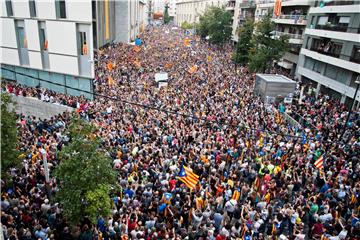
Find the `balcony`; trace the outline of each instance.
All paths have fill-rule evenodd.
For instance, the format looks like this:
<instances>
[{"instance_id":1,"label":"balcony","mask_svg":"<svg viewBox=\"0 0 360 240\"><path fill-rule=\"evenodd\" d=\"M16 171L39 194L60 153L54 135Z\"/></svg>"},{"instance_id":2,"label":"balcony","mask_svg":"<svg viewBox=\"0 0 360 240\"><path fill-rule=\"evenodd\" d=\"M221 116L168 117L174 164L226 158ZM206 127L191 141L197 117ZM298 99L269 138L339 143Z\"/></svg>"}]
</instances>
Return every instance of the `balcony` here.
<instances>
[{"instance_id":1,"label":"balcony","mask_svg":"<svg viewBox=\"0 0 360 240\"><path fill-rule=\"evenodd\" d=\"M327 24L325 25L316 25L315 28L316 29L332 31L341 32L345 32L360 33L360 28L356 28L350 27L344 25L334 24Z\"/></svg>"},{"instance_id":2,"label":"balcony","mask_svg":"<svg viewBox=\"0 0 360 240\"><path fill-rule=\"evenodd\" d=\"M331 64L341 68L347 69L347 70L355 72L360 73L360 64L357 63L352 61L349 61L349 56L344 55L340 54L330 54L328 53L324 54L324 51L312 50L302 48L300 54L300 55L304 55L313 59L326 63L331 63ZM336 57L334 57L338 55L342 57L343 58ZM343 59L347 57L347 60Z\"/></svg>"},{"instance_id":3,"label":"balcony","mask_svg":"<svg viewBox=\"0 0 360 240\"><path fill-rule=\"evenodd\" d=\"M227 4L225 9L228 11L234 10L235 8L235 3L230 3L228 4Z\"/></svg>"},{"instance_id":4,"label":"balcony","mask_svg":"<svg viewBox=\"0 0 360 240\"><path fill-rule=\"evenodd\" d=\"M255 1L248 1L240 3L240 8L256 8L256 6Z\"/></svg>"},{"instance_id":5,"label":"balcony","mask_svg":"<svg viewBox=\"0 0 360 240\"><path fill-rule=\"evenodd\" d=\"M277 17L273 17L273 21L276 23L281 24L298 25L306 25L307 23L307 16L305 15L287 15L283 14Z\"/></svg>"},{"instance_id":6,"label":"balcony","mask_svg":"<svg viewBox=\"0 0 360 240\"><path fill-rule=\"evenodd\" d=\"M276 31L275 34L275 36L280 36L285 35L289 36L289 43L292 44L302 44L303 42L304 35L302 34L293 34L284 32Z\"/></svg>"}]
</instances>

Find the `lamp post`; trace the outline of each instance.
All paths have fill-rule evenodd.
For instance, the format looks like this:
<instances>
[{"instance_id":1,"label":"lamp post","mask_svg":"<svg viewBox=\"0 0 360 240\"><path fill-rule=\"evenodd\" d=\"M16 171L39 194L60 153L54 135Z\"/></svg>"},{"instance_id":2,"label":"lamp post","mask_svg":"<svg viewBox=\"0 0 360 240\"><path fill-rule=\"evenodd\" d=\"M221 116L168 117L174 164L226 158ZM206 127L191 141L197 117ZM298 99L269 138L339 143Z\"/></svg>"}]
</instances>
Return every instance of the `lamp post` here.
<instances>
[{"instance_id":1,"label":"lamp post","mask_svg":"<svg viewBox=\"0 0 360 240\"><path fill-rule=\"evenodd\" d=\"M48 198L50 199L51 195L50 187L49 185L50 181L49 176L49 171L47 159L46 153L45 149L41 149L40 152L41 152L44 164L45 181L45 185L47 193Z\"/></svg>"},{"instance_id":2,"label":"lamp post","mask_svg":"<svg viewBox=\"0 0 360 240\"><path fill-rule=\"evenodd\" d=\"M357 86L356 89L354 96L351 103L350 107L345 123L342 134L341 135L339 140L341 141L346 130L348 121L349 121L352 110L357 94L358 90L359 90L360 82L360 75L358 76L357 77L357 78L355 82Z\"/></svg>"}]
</instances>

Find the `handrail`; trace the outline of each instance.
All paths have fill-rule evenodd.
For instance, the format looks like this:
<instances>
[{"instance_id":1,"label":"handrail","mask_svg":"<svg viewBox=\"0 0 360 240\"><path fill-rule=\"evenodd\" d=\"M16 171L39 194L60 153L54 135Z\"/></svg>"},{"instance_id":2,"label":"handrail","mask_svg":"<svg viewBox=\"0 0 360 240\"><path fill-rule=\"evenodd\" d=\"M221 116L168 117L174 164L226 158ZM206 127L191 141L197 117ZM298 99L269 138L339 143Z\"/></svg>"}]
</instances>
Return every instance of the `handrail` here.
<instances>
[{"instance_id":1,"label":"handrail","mask_svg":"<svg viewBox=\"0 0 360 240\"><path fill-rule=\"evenodd\" d=\"M285 35L289 36L290 39L303 39L304 35L302 34L295 34L287 33L279 31L276 31L276 35L279 36Z\"/></svg>"},{"instance_id":2,"label":"handrail","mask_svg":"<svg viewBox=\"0 0 360 240\"><path fill-rule=\"evenodd\" d=\"M274 18L283 19L292 19L297 20L295 19L302 20L307 20L307 15L300 15L292 14L288 15L284 14L282 14L279 16Z\"/></svg>"}]
</instances>

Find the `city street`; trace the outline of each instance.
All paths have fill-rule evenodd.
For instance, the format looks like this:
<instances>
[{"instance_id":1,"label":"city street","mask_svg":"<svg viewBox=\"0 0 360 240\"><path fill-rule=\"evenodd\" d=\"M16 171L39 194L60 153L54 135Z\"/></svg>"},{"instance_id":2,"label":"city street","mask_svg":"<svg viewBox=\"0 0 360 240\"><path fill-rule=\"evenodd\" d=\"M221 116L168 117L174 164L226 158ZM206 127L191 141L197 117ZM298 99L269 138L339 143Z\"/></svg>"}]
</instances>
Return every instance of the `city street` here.
<instances>
[{"instance_id":1,"label":"city street","mask_svg":"<svg viewBox=\"0 0 360 240\"><path fill-rule=\"evenodd\" d=\"M314 39L303 45L302 41L323 28L323 12L343 9L331 1L299 4L293 1L237 1L216 1L215 7L212 0L186 1L117 1L104 0L75 4L71 1L49 2L49 20L45 23L32 19L18 20L21 7L16 1L6 1L2 21L10 35L4 37L1 90L1 239L82 240L169 239L226 240L354 240L360 237L360 168L359 155L360 151L359 77L352 68L358 65L355 50L345 64L336 42ZM46 9L40 2L30 1L27 5L31 18L42 17ZM336 18L344 26L353 22L354 15ZM310 13L317 16L316 27L305 25ZM262 14L262 5L273 8L274 12ZM32 32L40 33L36 40L32 39ZM86 10L76 15L82 5ZM69 38L63 42L60 33ZM297 59L292 64L286 58ZM341 34L357 34L349 31Z\"/></svg>"}]
</instances>

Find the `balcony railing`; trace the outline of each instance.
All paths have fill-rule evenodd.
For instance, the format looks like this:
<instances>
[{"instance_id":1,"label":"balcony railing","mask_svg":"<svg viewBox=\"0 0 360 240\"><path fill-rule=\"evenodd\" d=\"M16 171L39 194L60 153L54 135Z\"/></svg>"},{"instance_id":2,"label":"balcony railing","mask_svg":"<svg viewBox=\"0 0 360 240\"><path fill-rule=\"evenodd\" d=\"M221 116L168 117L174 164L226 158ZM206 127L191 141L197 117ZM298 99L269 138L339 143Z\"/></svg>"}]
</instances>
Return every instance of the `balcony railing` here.
<instances>
[{"instance_id":1,"label":"balcony railing","mask_svg":"<svg viewBox=\"0 0 360 240\"><path fill-rule=\"evenodd\" d=\"M360 33L360 28L356 28L345 26L343 26L335 24L328 24L324 25L317 25L316 24L315 29L327 30L331 31L346 32L356 33Z\"/></svg>"},{"instance_id":2,"label":"balcony railing","mask_svg":"<svg viewBox=\"0 0 360 240\"><path fill-rule=\"evenodd\" d=\"M248 2L244 2L240 3L240 8L255 8L256 6L255 1L250 1Z\"/></svg>"},{"instance_id":3,"label":"balcony railing","mask_svg":"<svg viewBox=\"0 0 360 240\"><path fill-rule=\"evenodd\" d=\"M261 0L257 2L259 3L257 4L262 4L271 3L275 3L275 0Z\"/></svg>"},{"instance_id":4,"label":"balcony railing","mask_svg":"<svg viewBox=\"0 0 360 240\"><path fill-rule=\"evenodd\" d=\"M329 51L331 50L325 51L324 49L315 47L316 46L313 46L309 49L312 51L318 52L318 53L326 55L333 57L339 58L341 54L342 53L335 52Z\"/></svg>"},{"instance_id":5,"label":"balcony railing","mask_svg":"<svg viewBox=\"0 0 360 240\"><path fill-rule=\"evenodd\" d=\"M331 25L316 25L315 29L327 30L334 31L347 32L347 28L348 28L347 26Z\"/></svg>"},{"instance_id":6,"label":"balcony railing","mask_svg":"<svg viewBox=\"0 0 360 240\"><path fill-rule=\"evenodd\" d=\"M276 31L275 35L278 36L286 35L289 36L290 39L303 39L304 35L303 37L303 34L296 34L286 33L284 32Z\"/></svg>"},{"instance_id":7,"label":"balcony railing","mask_svg":"<svg viewBox=\"0 0 360 240\"><path fill-rule=\"evenodd\" d=\"M302 20L307 20L307 15L287 15L283 14L279 16L278 15L277 19L287 19Z\"/></svg>"}]
</instances>

